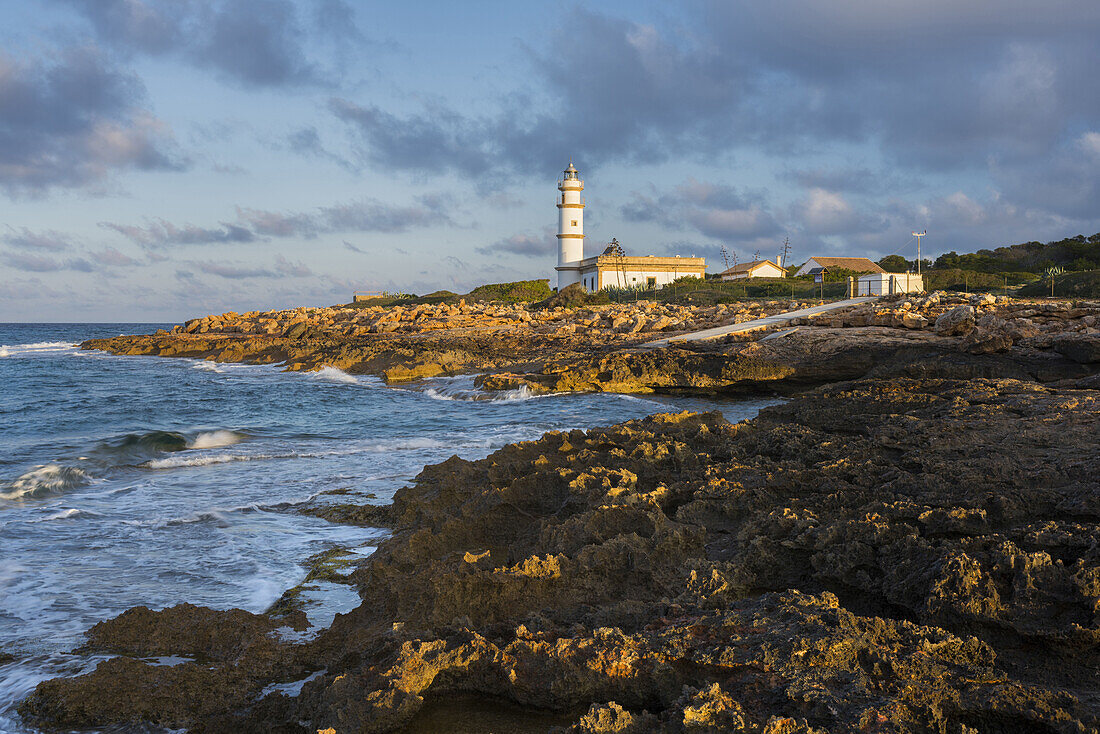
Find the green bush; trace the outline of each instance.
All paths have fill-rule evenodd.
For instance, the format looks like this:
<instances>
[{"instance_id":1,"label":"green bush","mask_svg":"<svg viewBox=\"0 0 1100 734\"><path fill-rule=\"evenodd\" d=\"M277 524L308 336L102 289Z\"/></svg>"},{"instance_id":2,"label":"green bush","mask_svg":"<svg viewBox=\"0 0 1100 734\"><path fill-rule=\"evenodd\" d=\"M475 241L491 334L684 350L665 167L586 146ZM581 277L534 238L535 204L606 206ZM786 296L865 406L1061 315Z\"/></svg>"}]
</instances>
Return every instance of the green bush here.
<instances>
[{"instance_id":1,"label":"green bush","mask_svg":"<svg viewBox=\"0 0 1100 734\"><path fill-rule=\"evenodd\" d=\"M507 283L489 284L477 287L464 297L469 301L501 301L509 303L516 303L540 301L549 298L552 294L549 284L549 279L538 279Z\"/></svg>"}]
</instances>

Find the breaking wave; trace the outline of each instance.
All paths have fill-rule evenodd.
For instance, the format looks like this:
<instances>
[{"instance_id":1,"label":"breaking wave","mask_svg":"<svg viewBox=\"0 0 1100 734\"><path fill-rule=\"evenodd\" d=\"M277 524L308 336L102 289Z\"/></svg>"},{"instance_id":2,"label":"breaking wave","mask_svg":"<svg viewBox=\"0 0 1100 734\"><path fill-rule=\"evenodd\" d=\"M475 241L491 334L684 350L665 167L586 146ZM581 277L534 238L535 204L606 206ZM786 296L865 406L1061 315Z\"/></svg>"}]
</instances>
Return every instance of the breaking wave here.
<instances>
[{"instance_id":1,"label":"breaking wave","mask_svg":"<svg viewBox=\"0 0 1100 734\"><path fill-rule=\"evenodd\" d=\"M224 373L224 370L218 367L215 363L207 361L201 361L194 364L192 368L204 371L208 371L218 373Z\"/></svg>"},{"instance_id":2,"label":"breaking wave","mask_svg":"<svg viewBox=\"0 0 1100 734\"><path fill-rule=\"evenodd\" d=\"M92 452L92 456L102 464L108 466L140 464L161 454L185 451L226 447L239 443L249 437L246 433L223 429L219 430L200 432L192 435L171 431L152 431L144 433L127 434L104 442Z\"/></svg>"},{"instance_id":3,"label":"breaking wave","mask_svg":"<svg viewBox=\"0 0 1100 734\"><path fill-rule=\"evenodd\" d=\"M47 522L57 520L66 519L78 516L94 516L100 514L95 512L74 508L69 508L42 518L30 520L30 522L35 523Z\"/></svg>"},{"instance_id":4,"label":"breaking wave","mask_svg":"<svg viewBox=\"0 0 1100 734\"><path fill-rule=\"evenodd\" d=\"M8 345L0 345L0 357L13 357L23 355L27 355L42 354L52 352L66 351L76 348L75 344L68 342L35 342L35 343Z\"/></svg>"},{"instance_id":5,"label":"breaking wave","mask_svg":"<svg viewBox=\"0 0 1100 734\"><path fill-rule=\"evenodd\" d=\"M203 432L198 434L187 444L187 448L192 449L207 449L224 447L234 445L248 437L245 434L229 430L217 430L209 432Z\"/></svg>"},{"instance_id":6,"label":"breaking wave","mask_svg":"<svg viewBox=\"0 0 1100 734\"><path fill-rule=\"evenodd\" d=\"M357 384L359 381L357 377L349 374L338 368L330 366L325 366L320 370L311 374L311 378L315 379L348 384Z\"/></svg>"},{"instance_id":7,"label":"breaking wave","mask_svg":"<svg viewBox=\"0 0 1100 734\"><path fill-rule=\"evenodd\" d=\"M160 459L151 460L143 464L143 467L151 469L166 469L188 467L197 467L221 464L271 459L308 458L308 455L292 453L284 454L219 454L189 457L183 456L176 456Z\"/></svg>"},{"instance_id":8,"label":"breaking wave","mask_svg":"<svg viewBox=\"0 0 1100 734\"><path fill-rule=\"evenodd\" d=\"M38 496L60 492L67 489L88 483L91 478L86 472L78 468L65 466L57 464L45 464L25 473L16 479L7 487L7 491L0 491L0 498L9 499Z\"/></svg>"},{"instance_id":9,"label":"breaking wave","mask_svg":"<svg viewBox=\"0 0 1100 734\"><path fill-rule=\"evenodd\" d=\"M441 385L420 390L413 390L435 400L448 401L497 403L508 403L519 402L556 395L561 393L539 394L532 392L528 386L522 385L516 389L500 392L486 392L476 388L471 385L457 386Z\"/></svg>"},{"instance_id":10,"label":"breaking wave","mask_svg":"<svg viewBox=\"0 0 1100 734\"><path fill-rule=\"evenodd\" d=\"M398 451L412 451L444 448L454 450L476 448L491 448L500 444L489 439L468 439L445 441L429 438L403 438L386 440L322 451L313 451L270 453L223 453L194 456L179 455L149 460L140 466L155 470L208 466L244 462L286 459L321 459L330 457Z\"/></svg>"}]
</instances>

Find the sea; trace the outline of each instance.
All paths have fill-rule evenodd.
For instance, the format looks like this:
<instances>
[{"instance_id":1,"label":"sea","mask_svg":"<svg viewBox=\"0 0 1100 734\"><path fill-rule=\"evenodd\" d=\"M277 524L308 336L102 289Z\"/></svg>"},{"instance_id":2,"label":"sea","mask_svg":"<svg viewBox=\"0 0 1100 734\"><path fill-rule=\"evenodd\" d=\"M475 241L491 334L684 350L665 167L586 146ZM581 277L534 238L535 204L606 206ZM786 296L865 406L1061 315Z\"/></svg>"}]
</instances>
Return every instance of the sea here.
<instances>
[{"instance_id":1,"label":"sea","mask_svg":"<svg viewBox=\"0 0 1100 734\"><path fill-rule=\"evenodd\" d=\"M510 442L536 439L546 431L602 426L659 412L720 409L730 422L749 418L776 400L569 394L535 396L524 390L492 395L477 391L470 377L437 379L395 389L375 377L350 375L332 367L311 373L288 372L278 365L222 364L190 359L108 355L79 348L82 340L170 328L169 324L0 324L0 734L37 732L20 719L15 707L42 679L88 672L106 656L77 652L89 627L137 605L158 609L184 602L260 613L306 577L308 557L338 547L349 559L366 558L388 534L382 529L336 524L298 511L308 503L386 503L425 466L453 456L478 460ZM308 585L303 597L314 633L362 601L347 584L320 582Z\"/></svg>"}]
</instances>

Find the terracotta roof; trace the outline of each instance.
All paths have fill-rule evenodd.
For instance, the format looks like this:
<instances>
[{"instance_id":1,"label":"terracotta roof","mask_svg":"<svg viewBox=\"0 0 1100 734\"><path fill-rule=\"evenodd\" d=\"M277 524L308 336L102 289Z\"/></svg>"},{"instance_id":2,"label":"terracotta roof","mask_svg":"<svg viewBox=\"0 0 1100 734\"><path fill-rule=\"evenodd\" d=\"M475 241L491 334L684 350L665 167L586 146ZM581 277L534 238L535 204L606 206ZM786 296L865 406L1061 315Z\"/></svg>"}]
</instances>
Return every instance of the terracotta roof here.
<instances>
[{"instance_id":1,"label":"terracotta roof","mask_svg":"<svg viewBox=\"0 0 1100 734\"><path fill-rule=\"evenodd\" d=\"M769 264L783 270L785 270L772 261L768 260L760 260L751 262L741 263L730 268L719 274L721 275L748 272L757 268L757 267L765 264Z\"/></svg>"},{"instance_id":2,"label":"terracotta roof","mask_svg":"<svg viewBox=\"0 0 1100 734\"><path fill-rule=\"evenodd\" d=\"M815 257L810 258L823 268L838 268L861 272L885 273L886 271L868 258L850 257Z\"/></svg>"}]
</instances>

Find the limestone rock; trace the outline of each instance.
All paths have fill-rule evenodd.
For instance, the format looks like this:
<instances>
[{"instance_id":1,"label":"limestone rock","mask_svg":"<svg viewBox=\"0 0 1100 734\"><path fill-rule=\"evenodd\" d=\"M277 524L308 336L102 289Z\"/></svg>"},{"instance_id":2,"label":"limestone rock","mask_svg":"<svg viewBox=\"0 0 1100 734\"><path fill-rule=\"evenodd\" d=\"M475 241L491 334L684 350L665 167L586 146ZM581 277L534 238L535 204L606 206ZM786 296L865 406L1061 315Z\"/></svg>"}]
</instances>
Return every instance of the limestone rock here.
<instances>
[{"instance_id":1,"label":"limestone rock","mask_svg":"<svg viewBox=\"0 0 1100 734\"><path fill-rule=\"evenodd\" d=\"M1079 363L1087 364L1100 363L1100 337L1093 335L1086 336L1073 336L1056 339L1053 345L1054 350Z\"/></svg>"},{"instance_id":2,"label":"limestone rock","mask_svg":"<svg viewBox=\"0 0 1100 734\"><path fill-rule=\"evenodd\" d=\"M942 315L935 321L934 331L941 336L951 336L965 334L975 327L975 311L972 305L961 305Z\"/></svg>"}]
</instances>

